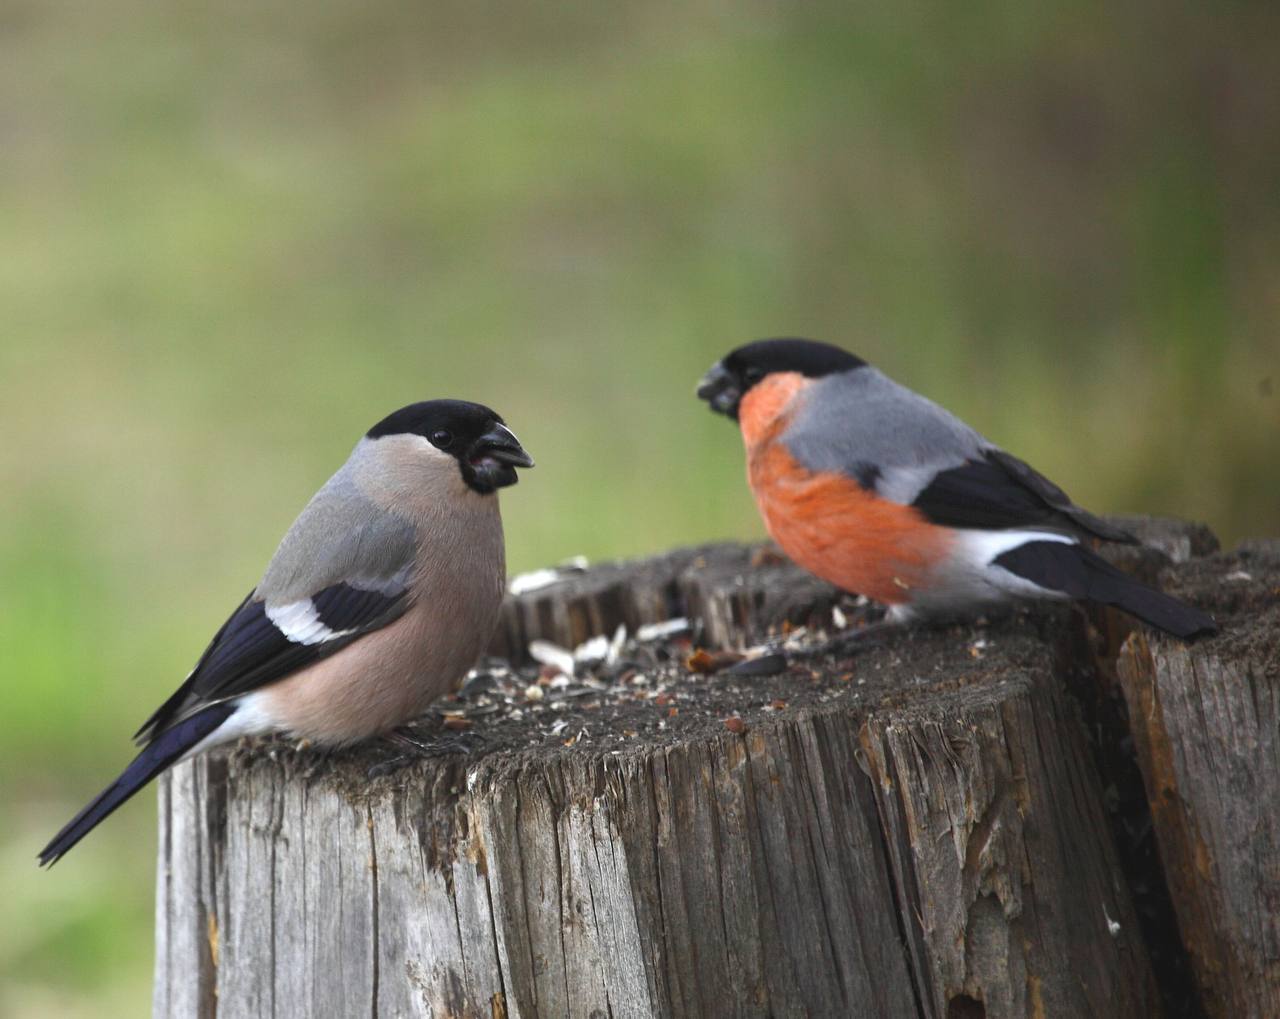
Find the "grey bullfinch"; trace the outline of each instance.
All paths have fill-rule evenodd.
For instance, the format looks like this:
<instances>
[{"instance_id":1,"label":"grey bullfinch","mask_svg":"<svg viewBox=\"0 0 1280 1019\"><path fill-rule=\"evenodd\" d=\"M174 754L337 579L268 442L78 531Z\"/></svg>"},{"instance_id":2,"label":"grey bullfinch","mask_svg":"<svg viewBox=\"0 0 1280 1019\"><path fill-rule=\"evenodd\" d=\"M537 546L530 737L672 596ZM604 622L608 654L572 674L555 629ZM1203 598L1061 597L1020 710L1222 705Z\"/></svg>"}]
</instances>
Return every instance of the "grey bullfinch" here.
<instances>
[{"instance_id":1,"label":"grey bullfinch","mask_svg":"<svg viewBox=\"0 0 1280 1019\"><path fill-rule=\"evenodd\" d=\"M696 391L714 410L738 421L745 444L749 485L769 533L793 561L836 586L888 605L888 623L917 617L965 614L1019 599L1082 599L1114 606L1182 639L1217 632L1214 620L1201 611L1136 581L1081 544L1082 537L1133 542L1133 537L1072 503L1062 489L936 404L901 385L847 351L831 345L801 339L769 339L738 347L713 366Z\"/></svg>"},{"instance_id":2,"label":"grey bullfinch","mask_svg":"<svg viewBox=\"0 0 1280 1019\"><path fill-rule=\"evenodd\" d=\"M346 461L309 502L284 537L260 581L218 631L184 683L144 724L135 737L144 747L122 774L59 832L39 855L42 865L55 862L109 814L165 768L214 746L248 735L284 732L322 746L341 746L389 732L423 712L433 700L452 689L484 649L496 624L505 586L504 538L496 491L517 482L516 470L534 463L499 415L478 403L436 399L404 407L370 428Z\"/></svg>"}]
</instances>

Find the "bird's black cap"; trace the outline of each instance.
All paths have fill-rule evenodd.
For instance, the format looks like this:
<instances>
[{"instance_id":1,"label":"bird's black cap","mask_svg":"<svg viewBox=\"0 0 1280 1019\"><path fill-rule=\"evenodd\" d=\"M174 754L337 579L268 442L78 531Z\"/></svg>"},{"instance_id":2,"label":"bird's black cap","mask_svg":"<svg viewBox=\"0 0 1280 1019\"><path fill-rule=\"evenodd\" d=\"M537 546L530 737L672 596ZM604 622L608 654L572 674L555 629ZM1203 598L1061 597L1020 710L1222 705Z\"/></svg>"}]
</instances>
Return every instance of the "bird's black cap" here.
<instances>
[{"instance_id":1,"label":"bird's black cap","mask_svg":"<svg viewBox=\"0 0 1280 1019\"><path fill-rule=\"evenodd\" d=\"M447 399L438 399L411 404L396 411L381 420L366 432L366 438L374 439L392 435L413 434L429 438L435 431L446 430L462 433L474 432L478 434L495 422L504 423L502 417L489 407L468 401Z\"/></svg>"},{"instance_id":2,"label":"bird's black cap","mask_svg":"<svg viewBox=\"0 0 1280 1019\"><path fill-rule=\"evenodd\" d=\"M866 362L839 347L815 341L795 338L776 338L756 341L736 348L714 365L700 382L696 392L698 397L706 401L714 411L736 419L740 400L750 389L770 374L784 372L797 372L809 378L819 378L848 371L865 366Z\"/></svg>"},{"instance_id":3,"label":"bird's black cap","mask_svg":"<svg viewBox=\"0 0 1280 1019\"><path fill-rule=\"evenodd\" d=\"M797 372L807 377L816 378L839 373L863 366L867 363L840 347L818 341L796 338L770 338L749 343L735 349L722 359L722 364L730 371L739 376L758 377L777 372Z\"/></svg>"}]
</instances>

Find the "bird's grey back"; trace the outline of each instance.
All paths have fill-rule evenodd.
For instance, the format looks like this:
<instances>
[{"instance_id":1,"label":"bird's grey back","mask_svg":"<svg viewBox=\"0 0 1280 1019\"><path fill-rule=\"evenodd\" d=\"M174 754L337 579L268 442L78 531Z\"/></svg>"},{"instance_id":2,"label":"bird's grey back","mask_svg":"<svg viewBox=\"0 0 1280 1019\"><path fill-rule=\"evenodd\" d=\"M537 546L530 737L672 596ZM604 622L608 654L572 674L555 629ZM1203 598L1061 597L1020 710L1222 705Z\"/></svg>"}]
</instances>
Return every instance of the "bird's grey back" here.
<instances>
[{"instance_id":1,"label":"bird's grey back","mask_svg":"<svg viewBox=\"0 0 1280 1019\"><path fill-rule=\"evenodd\" d=\"M992 445L977 432L931 400L891 380L880 371L868 366L819 379L801 394L801 401L785 433L784 441L793 456L811 471L842 472L853 477L879 476L881 494L896 501L909 502L935 471L961 464Z\"/></svg>"},{"instance_id":2,"label":"bird's grey back","mask_svg":"<svg viewBox=\"0 0 1280 1019\"><path fill-rule=\"evenodd\" d=\"M258 587L258 595L272 602L287 602L304 598L334 583L355 581L358 586L376 588L402 574L413 563L416 547L414 526L409 520L380 508L356 482L353 463L350 459L314 496L284 536Z\"/></svg>"}]
</instances>

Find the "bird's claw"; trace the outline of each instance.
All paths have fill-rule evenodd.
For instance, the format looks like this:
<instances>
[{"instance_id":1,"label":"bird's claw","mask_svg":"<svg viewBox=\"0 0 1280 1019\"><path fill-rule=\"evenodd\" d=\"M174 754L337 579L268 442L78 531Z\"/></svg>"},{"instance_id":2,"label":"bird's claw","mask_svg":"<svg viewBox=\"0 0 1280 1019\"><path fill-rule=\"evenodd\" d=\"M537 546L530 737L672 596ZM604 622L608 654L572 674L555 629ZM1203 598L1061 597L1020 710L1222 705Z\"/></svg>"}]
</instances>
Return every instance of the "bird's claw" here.
<instances>
[{"instance_id":1,"label":"bird's claw","mask_svg":"<svg viewBox=\"0 0 1280 1019\"><path fill-rule=\"evenodd\" d=\"M415 758L409 754L399 754L393 757L370 766L366 772L366 778L371 781L398 771L412 763Z\"/></svg>"},{"instance_id":2,"label":"bird's claw","mask_svg":"<svg viewBox=\"0 0 1280 1019\"><path fill-rule=\"evenodd\" d=\"M741 677L758 677L774 675L785 671L793 665L819 658L845 656L882 644L890 632L898 627L886 621L869 624L857 630L841 634L819 644L803 647L780 649L741 661L725 670L726 674Z\"/></svg>"}]
</instances>

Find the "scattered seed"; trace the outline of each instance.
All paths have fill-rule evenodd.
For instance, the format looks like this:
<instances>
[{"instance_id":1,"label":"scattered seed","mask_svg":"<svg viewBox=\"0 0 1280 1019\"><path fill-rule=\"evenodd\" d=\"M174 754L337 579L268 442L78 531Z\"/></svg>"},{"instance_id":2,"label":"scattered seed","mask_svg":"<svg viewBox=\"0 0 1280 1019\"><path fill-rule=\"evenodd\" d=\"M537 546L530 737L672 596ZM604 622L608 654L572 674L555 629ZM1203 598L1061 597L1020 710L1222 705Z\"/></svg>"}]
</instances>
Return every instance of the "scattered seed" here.
<instances>
[{"instance_id":1,"label":"scattered seed","mask_svg":"<svg viewBox=\"0 0 1280 1019\"><path fill-rule=\"evenodd\" d=\"M740 735L744 734L747 730L747 725L739 716L732 716L723 720L726 729L735 734Z\"/></svg>"},{"instance_id":2,"label":"scattered seed","mask_svg":"<svg viewBox=\"0 0 1280 1019\"><path fill-rule=\"evenodd\" d=\"M472 672L467 678L458 692L457 696L462 699L469 699L493 690L498 686L497 681L492 674L483 672Z\"/></svg>"},{"instance_id":3,"label":"scattered seed","mask_svg":"<svg viewBox=\"0 0 1280 1019\"><path fill-rule=\"evenodd\" d=\"M573 653L550 641L542 640L534 640L529 645L528 649L530 657L545 666L555 666L559 671L573 676L575 665Z\"/></svg>"},{"instance_id":4,"label":"scattered seed","mask_svg":"<svg viewBox=\"0 0 1280 1019\"><path fill-rule=\"evenodd\" d=\"M556 583L560 578L559 571L551 568L545 568L517 575L511 579L508 585L508 590L512 596L518 596L532 592Z\"/></svg>"},{"instance_id":5,"label":"scattered seed","mask_svg":"<svg viewBox=\"0 0 1280 1019\"><path fill-rule=\"evenodd\" d=\"M712 674L743 661L744 655L731 651L710 652L701 648L694 651L686 660L686 667L692 672L703 674Z\"/></svg>"},{"instance_id":6,"label":"scattered seed","mask_svg":"<svg viewBox=\"0 0 1280 1019\"><path fill-rule=\"evenodd\" d=\"M689 671L701 673L710 673L715 671L713 664L713 659L709 652L702 649L698 649L686 659L686 666Z\"/></svg>"},{"instance_id":7,"label":"scattered seed","mask_svg":"<svg viewBox=\"0 0 1280 1019\"><path fill-rule=\"evenodd\" d=\"M690 625L688 619L683 617L677 617L660 622L642 625L636 631L635 638L637 642L644 643L675 636L688 631Z\"/></svg>"},{"instance_id":8,"label":"scattered seed","mask_svg":"<svg viewBox=\"0 0 1280 1019\"><path fill-rule=\"evenodd\" d=\"M605 660L609 653L611 640L603 635L597 635L578 646L573 653L575 663L583 665L592 665Z\"/></svg>"}]
</instances>

